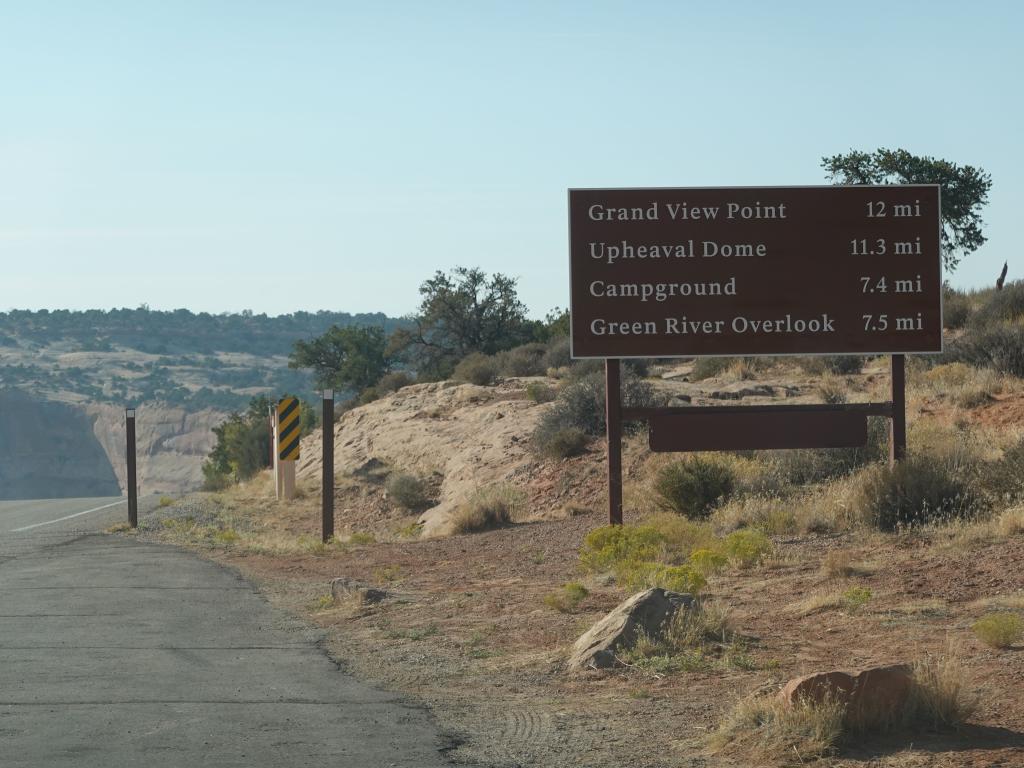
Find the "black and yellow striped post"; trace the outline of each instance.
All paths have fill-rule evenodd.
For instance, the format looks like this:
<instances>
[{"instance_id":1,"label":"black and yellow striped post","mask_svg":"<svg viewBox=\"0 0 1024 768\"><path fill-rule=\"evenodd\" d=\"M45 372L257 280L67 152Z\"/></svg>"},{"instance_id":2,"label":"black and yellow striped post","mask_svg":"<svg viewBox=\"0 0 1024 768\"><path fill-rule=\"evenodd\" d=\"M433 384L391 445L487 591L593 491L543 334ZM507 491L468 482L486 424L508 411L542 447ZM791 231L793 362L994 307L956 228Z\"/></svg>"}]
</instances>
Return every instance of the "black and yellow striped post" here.
<instances>
[{"instance_id":1,"label":"black and yellow striped post","mask_svg":"<svg viewBox=\"0 0 1024 768\"><path fill-rule=\"evenodd\" d=\"M295 462L300 456L300 408L298 399L294 397L285 397L280 400L277 406L276 433L277 483L277 498L292 499L295 495Z\"/></svg>"}]
</instances>

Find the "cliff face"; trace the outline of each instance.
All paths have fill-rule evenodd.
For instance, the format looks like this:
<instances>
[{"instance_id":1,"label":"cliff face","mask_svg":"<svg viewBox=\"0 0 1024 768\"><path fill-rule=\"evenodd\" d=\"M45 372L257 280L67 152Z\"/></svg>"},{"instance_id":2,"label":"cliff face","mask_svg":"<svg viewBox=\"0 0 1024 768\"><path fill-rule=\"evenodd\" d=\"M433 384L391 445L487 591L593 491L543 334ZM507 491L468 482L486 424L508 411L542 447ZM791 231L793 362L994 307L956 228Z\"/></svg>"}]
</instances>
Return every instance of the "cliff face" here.
<instances>
[{"instance_id":1,"label":"cliff face","mask_svg":"<svg viewBox=\"0 0 1024 768\"><path fill-rule=\"evenodd\" d=\"M2 390L0 394L0 499L78 497L119 495L125 489L126 475L125 421L123 408L107 405L65 403L33 397L19 390ZM181 408L153 405L138 408L136 421L139 494L181 492L197 488L202 482L201 463L216 441L211 428L226 418L224 413L209 409L190 413Z\"/></svg>"},{"instance_id":2,"label":"cliff face","mask_svg":"<svg viewBox=\"0 0 1024 768\"><path fill-rule=\"evenodd\" d=\"M105 496L120 495L121 489L107 453L94 434L92 420L82 409L63 403L35 399L17 390L0 391L0 498L11 499Z\"/></svg>"}]
</instances>

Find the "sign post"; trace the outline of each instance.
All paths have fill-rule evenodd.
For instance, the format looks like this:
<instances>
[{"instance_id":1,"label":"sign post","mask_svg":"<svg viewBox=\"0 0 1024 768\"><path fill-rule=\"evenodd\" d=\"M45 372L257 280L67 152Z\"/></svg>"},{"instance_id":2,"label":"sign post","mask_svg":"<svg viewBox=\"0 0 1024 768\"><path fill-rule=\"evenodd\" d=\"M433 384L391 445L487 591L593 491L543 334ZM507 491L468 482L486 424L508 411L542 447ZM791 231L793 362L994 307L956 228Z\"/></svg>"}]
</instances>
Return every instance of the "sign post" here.
<instances>
[{"instance_id":1,"label":"sign post","mask_svg":"<svg viewBox=\"0 0 1024 768\"><path fill-rule=\"evenodd\" d=\"M127 488L129 525L132 529L137 528L138 521L136 462L136 408L126 408L126 468L127 472L126 483Z\"/></svg>"},{"instance_id":2,"label":"sign post","mask_svg":"<svg viewBox=\"0 0 1024 768\"><path fill-rule=\"evenodd\" d=\"M621 523L621 421L647 421L652 451L680 451L853 446L867 443L867 416L886 416L890 423L890 462L900 461L906 454L904 354L942 352L940 189L938 185L618 189L569 190L572 357L605 359L610 523ZM889 402L810 406L622 408L619 359L637 357L836 355L891 355L892 391Z\"/></svg>"},{"instance_id":3,"label":"sign post","mask_svg":"<svg viewBox=\"0 0 1024 768\"><path fill-rule=\"evenodd\" d=\"M334 536L334 390L323 390L322 403L322 442L323 446L322 467L322 540L326 544Z\"/></svg>"},{"instance_id":4,"label":"sign post","mask_svg":"<svg viewBox=\"0 0 1024 768\"><path fill-rule=\"evenodd\" d=\"M299 400L294 397L285 397L280 400L277 407L276 432L276 455L278 468L277 479L277 495L279 499L290 500L295 497L295 462L300 456L300 441L301 433Z\"/></svg>"}]
</instances>

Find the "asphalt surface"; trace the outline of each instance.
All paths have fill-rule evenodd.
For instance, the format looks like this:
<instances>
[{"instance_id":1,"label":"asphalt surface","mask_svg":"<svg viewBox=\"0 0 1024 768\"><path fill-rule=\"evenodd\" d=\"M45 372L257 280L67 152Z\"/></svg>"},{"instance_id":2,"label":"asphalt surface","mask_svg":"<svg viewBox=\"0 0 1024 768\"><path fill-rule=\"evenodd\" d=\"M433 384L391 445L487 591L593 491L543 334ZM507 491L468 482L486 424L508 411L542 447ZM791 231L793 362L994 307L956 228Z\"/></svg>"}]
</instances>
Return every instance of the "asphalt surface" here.
<instances>
[{"instance_id":1,"label":"asphalt surface","mask_svg":"<svg viewBox=\"0 0 1024 768\"><path fill-rule=\"evenodd\" d=\"M371 768L378 766L444 766L443 741L425 713L347 676L319 649L317 632L273 609L239 575L181 550L98 533L112 524L127 519L126 505L115 498L0 503L0 767L144 768L300 766Z\"/></svg>"}]
</instances>

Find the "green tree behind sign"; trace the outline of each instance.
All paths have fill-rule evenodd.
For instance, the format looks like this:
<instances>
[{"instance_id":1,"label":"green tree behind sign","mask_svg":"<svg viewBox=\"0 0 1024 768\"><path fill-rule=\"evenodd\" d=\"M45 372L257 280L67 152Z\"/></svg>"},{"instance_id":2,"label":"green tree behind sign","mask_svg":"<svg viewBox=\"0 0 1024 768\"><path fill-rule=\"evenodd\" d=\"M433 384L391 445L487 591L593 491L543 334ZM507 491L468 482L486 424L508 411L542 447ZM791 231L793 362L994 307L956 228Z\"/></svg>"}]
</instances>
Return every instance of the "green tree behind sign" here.
<instances>
[{"instance_id":1,"label":"green tree behind sign","mask_svg":"<svg viewBox=\"0 0 1024 768\"><path fill-rule=\"evenodd\" d=\"M971 166L959 166L946 160L914 155L903 149L892 150L881 148L872 153L854 150L848 153L822 158L822 166L835 184L937 184L941 186L942 255L945 268L951 272L955 270L961 259L978 249L987 239L982 233L981 209L987 204L992 181L990 175L982 169Z\"/></svg>"}]
</instances>

